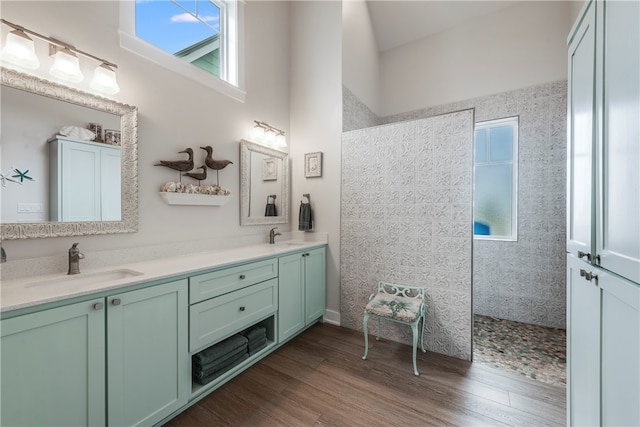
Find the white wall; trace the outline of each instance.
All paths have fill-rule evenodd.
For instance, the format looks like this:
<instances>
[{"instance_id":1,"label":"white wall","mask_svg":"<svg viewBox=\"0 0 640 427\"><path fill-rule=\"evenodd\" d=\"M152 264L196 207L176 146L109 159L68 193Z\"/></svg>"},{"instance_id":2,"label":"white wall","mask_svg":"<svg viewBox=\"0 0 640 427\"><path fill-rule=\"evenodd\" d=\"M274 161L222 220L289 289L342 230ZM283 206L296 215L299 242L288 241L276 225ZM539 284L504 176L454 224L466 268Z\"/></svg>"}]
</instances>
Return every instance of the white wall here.
<instances>
[{"instance_id":1,"label":"white wall","mask_svg":"<svg viewBox=\"0 0 640 427\"><path fill-rule=\"evenodd\" d=\"M263 120L289 133L289 55L286 47L289 42L289 7L288 2L248 1L245 8L246 103L241 103L193 81L179 76L147 60L120 48L117 31L119 26L119 1L39 1L2 1L2 18L44 34L52 36L118 64L118 80L121 90L115 99L139 107L139 232L133 234L40 239L2 242L10 260L65 254L72 242L79 241L85 254L93 250L125 249L158 244L193 241L203 239L217 239L222 246L243 236L260 234L267 238L268 226L239 227L239 140L248 136L254 119ZM168 206L157 195L161 183L177 178L174 171L152 165L160 159L173 159L183 157L176 152L191 146L196 152L196 161L202 161L205 153L197 147L213 145L215 158L231 160L235 163L220 172L220 184L232 191L234 199L224 207L184 206Z\"/></svg>"},{"instance_id":2,"label":"white wall","mask_svg":"<svg viewBox=\"0 0 640 427\"><path fill-rule=\"evenodd\" d=\"M343 66L342 71L342 83L349 88L354 95L369 107L375 114L380 115L380 90L379 55L367 4L364 0L344 1L342 6L343 20L342 30L343 34L342 55Z\"/></svg>"},{"instance_id":3,"label":"white wall","mask_svg":"<svg viewBox=\"0 0 640 427\"><path fill-rule=\"evenodd\" d=\"M290 72L290 102L292 182L292 227L297 230L299 205L303 193L310 193L316 230L328 233L329 243L327 261L327 309L337 316L339 311L340 213L340 180L342 116L342 64L341 60L342 38L342 4L338 1L299 1L291 3ZM304 178L304 153L323 151L323 176L319 178Z\"/></svg>"},{"instance_id":4,"label":"white wall","mask_svg":"<svg viewBox=\"0 0 640 427\"><path fill-rule=\"evenodd\" d=\"M567 78L566 39L574 18L572 2L527 1L519 3L496 13L436 34L426 38L382 53L380 59L381 100L381 116L389 115L507 91Z\"/></svg>"}]
</instances>

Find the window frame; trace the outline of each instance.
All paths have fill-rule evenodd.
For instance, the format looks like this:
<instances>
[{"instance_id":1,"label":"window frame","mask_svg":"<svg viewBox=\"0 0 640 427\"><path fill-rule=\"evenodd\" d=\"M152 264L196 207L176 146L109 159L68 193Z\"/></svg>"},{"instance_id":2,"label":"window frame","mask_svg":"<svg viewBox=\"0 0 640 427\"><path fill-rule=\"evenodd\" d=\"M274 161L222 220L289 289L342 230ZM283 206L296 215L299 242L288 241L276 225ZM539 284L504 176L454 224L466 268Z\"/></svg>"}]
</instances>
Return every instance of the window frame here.
<instances>
[{"instance_id":1,"label":"window frame","mask_svg":"<svg viewBox=\"0 0 640 427\"><path fill-rule=\"evenodd\" d=\"M513 130L512 153L512 158L511 162L506 161L494 162L482 162L481 165L494 164L512 164L512 199L511 222L511 235L505 235L496 236L486 235L479 235L473 234L474 240L501 241L518 241L518 189L519 139L519 116L513 116L504 118L476 122L474 127L473 164L473 186L475 195L476 175L476 166L478 165L476 161L476 131L499 127L503 127L507 125L511 126ZM473 215L473 224L475 224L476 215L475 206L475 198L474 196Z\"/></svg>"},{"instance_id":2,"label":"window frame","mask_svg":"<svg viewBox=\"0 0 640 427\"><path fill-rule=\"evenodd\" d=\"M135 0L120 0L120 27L118 31L121 47L131 52L147 59L167 69L204 85L241 102L245 101L246 93L244 89L244 44L243 39L244 17L244 0L212 0L220 9L220 54L221 64L220 71L221 77L216 76L193 65L136 36L135 22L136 4Z\"/></svg>"}]
</instances>

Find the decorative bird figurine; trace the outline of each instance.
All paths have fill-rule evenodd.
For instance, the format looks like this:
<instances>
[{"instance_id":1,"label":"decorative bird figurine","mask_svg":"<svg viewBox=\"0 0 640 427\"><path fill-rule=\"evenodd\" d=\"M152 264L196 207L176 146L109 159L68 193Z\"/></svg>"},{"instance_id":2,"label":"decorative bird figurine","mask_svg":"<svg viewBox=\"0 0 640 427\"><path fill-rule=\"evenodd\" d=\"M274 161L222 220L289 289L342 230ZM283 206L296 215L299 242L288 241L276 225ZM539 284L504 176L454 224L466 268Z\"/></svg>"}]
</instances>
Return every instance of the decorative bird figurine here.
<instances>
[{"instance_id":1,"label":"decorative bird figurine","mask_svg":"<svg viewBox=\"0 0 640 427\"><path fill-rule=\"evenodd\" d=\"M198 180L198 184L199 186L201 181L206 179L207 177L207 168L205 164L201 166L196 169L202 169L202 172L192 172L184 173L183 176L188 176L190 177Z\"/></svg>"},{"instance_id":2,"label":"decorative bird figurine","mask_svg":"<svg viewBox=\"0 0 640 427\"><path fill-rule=\"evenodd\" d=\"M185 153L189 156L188 160L184 160L172 161L161 160L153 166L164 166L176 170L180 172L186 172L192 170L194 166L193 157L193 151L190 147L182 151L179 151L179 153ZM180 173L180 182L182 175Z\"/></svg>"},{"instance_id":3,"label":"decorative bird figurine","mask_svg":"<svg viewBox=\"0 0 640 427\"><path fill-rule=\"evenodd\" d=\"M211 146L204 147L200 147L201 149L206 150L207 154L205 161L206 166L216 171L217 177L216 182L219 186L219 170L224 169L228 165L234 163L228 160L217 160L213 159L212 154L213 150Z\"/></svg>"}]
</instances>

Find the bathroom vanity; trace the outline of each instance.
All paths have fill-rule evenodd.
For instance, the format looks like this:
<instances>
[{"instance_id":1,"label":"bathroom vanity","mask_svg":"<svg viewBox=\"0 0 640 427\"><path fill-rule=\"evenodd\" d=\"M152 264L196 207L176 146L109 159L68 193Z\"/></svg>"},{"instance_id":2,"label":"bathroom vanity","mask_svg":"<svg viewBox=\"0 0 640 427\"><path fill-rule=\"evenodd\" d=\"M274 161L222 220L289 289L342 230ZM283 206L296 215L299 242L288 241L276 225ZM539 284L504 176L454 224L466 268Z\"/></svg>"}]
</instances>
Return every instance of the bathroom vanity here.
<instances>
[{"instance_id":1,"label":"bathroom vanity","mask_svg":"<svg viewBox=\"0 0 640 427\"><path fill-rule=\"evenodd\" d=\"M2 425L157 425L185 409L247 368L323 317L325 309L325 264L326 250L324 242L285 242L272 245L266 244L121 266L116 269L83 273L72 277L57 276L19 279L3 282L0 328L1 333ZM266 328L267 346L206 385L191 382L192 355L258 323Z\"/></svg>"}]
</instances>

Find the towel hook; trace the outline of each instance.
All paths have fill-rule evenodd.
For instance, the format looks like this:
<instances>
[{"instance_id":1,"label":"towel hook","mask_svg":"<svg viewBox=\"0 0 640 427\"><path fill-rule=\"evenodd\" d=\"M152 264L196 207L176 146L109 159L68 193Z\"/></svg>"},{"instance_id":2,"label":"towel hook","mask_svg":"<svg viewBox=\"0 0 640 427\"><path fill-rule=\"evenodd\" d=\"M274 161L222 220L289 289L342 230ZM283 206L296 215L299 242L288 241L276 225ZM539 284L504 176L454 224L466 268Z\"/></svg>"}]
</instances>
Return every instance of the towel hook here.
<instances>
[{"instance_id":1,"label":"towel hook","mask_svg":"<svg viewBox=\"0 0 640 427\"><path fill-rule=\"evenodd\" d=\"M308 203L310 203L310 194L308 193L304 193L306 194L302 194L304 195L302 196L308 199Z\"/></svg>"}]
</instances>

